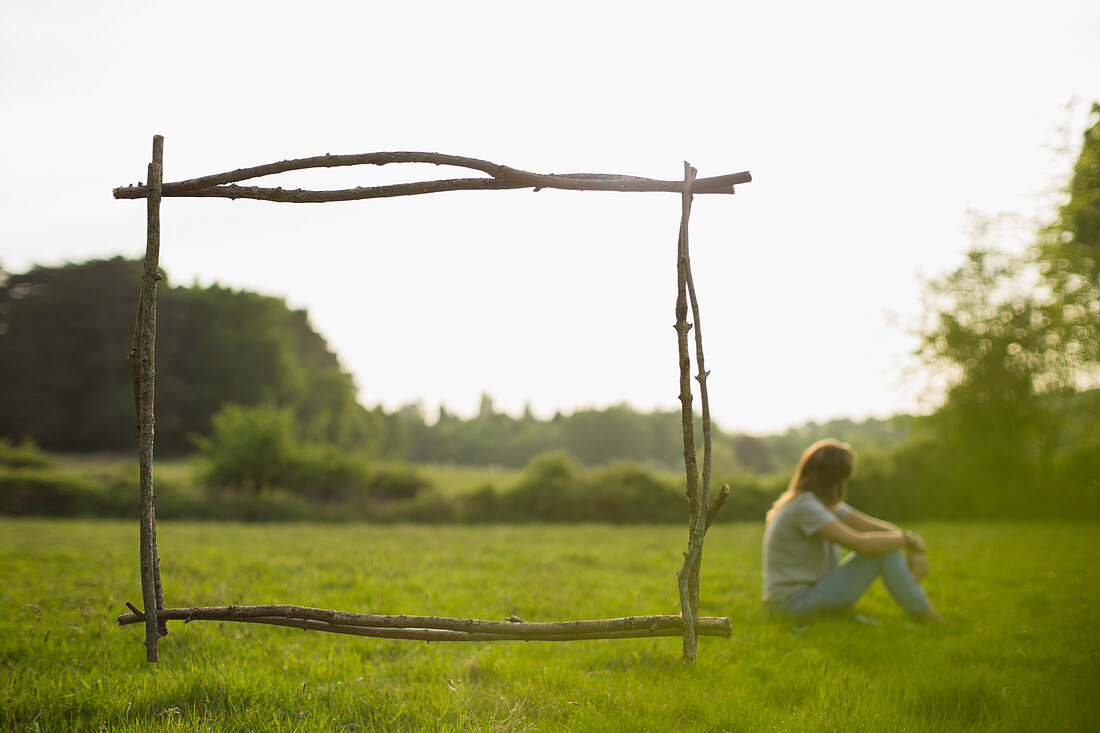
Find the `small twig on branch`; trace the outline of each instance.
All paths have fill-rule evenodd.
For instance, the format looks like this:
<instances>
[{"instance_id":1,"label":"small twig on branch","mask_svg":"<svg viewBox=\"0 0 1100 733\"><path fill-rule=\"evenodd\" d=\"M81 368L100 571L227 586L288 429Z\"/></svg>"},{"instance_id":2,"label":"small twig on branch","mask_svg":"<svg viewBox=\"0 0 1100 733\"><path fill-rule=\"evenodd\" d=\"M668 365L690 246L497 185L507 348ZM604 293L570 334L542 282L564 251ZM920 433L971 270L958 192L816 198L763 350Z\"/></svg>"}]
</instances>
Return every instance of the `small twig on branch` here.
<instances>
[{"instance_id":1,"label":"small twig on branch","mask_svg":"<svg viewBox=\"0 0 1100 733\"><path fill-rule=\"evenodd\" d=\"M731 492L729 484L724 484L718 495L709 507L706 518L705 526L708 530Z\"/></svg>"},{"instance_id":2,"label":"small twig on branch","mask_svg":"<svg viewBox=\"0 0 1100 733\"><path fill-rule=\"evenodd\" d=\"M539 174L468 157L426 152L378 152L354 155L328 155L283 161L181 181L161 184L161 195L168 197L200 197L243 198L296 203L316 203L411 195L456 190L510 189L519 188L608 191L650 191L681 192L682 182L623 175L583 173L559 174ZM491 178L452 179L329 191L252 187L229 185L260 177L304 169L361 165L385 165L392 163L424 163L465 168L488 174ZM695 180L693 192L733 194L735 184L751 182L751 173L742 172ZM149 193L148 187L139 185L115 188L114 197L120 199L146 198Z\"/></svg>"},{"instance_id":3,"label":"small twig on branch","mask_svg":"<svg viewBox=\"0 0 1100 733\"><path fill-rule=\"evenodd\" d=\"M198 620L248 622L290 626L307 629L378 637L432 640L564 640L658 636L675 636L683 633L681 616L657 615L561 622L539 622L495 621L427 616L360 614L308 607L281 605L183 608L159 610L157 616L159 621L180 620L187 622ZM730 636L729 618L699 618L695 629L699 635ZM146 618L130 604L131 613L118 616L119 625L138 623Z\"/></svg>"}]
</instances>

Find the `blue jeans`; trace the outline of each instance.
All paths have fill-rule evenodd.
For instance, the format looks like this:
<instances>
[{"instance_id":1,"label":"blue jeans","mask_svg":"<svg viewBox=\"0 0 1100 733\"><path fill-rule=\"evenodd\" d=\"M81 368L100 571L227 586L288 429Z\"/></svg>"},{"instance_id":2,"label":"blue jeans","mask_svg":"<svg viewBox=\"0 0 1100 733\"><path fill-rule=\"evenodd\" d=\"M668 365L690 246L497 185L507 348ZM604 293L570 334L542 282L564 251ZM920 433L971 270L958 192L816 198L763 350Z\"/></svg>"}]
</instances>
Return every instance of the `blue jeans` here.
<instances>
[{"instance_id":1,"label":"blue jeans","mask_svg":"<svg viewBox=\"0 0 1100 733\"><path fill-rule=\"evenodd\" d=\"M904 554L899 549L884 554L871 556L852 553L836 568L811 587L780 603L780 609L795 615L803 615L819 610L835 610L851 608L866 591L877 577L881 576L889 593L902 609L912 617L918 616L931 606L925 592L910 571Z\"/></svg>"}]
</instances>

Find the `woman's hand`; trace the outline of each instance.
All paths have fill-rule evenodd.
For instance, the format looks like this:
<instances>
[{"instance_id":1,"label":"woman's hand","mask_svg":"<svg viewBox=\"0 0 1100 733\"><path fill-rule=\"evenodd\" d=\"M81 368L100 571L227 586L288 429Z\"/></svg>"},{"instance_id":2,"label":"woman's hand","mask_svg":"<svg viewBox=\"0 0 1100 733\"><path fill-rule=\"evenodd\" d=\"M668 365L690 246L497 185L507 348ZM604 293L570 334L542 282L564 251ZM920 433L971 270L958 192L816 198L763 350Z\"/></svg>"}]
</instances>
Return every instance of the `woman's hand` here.
<instances>
[{"instance_id":1,"label":"woman's hand","mask_svg":"<svg viewBox=\"0 0 1100 733\"><path fill-rule=\"evenodd\" d=\"M927 549L924 540L916 533L906 529L903 534L907 551L923 554L927 552Z\"/></svg>"}]
</instances>

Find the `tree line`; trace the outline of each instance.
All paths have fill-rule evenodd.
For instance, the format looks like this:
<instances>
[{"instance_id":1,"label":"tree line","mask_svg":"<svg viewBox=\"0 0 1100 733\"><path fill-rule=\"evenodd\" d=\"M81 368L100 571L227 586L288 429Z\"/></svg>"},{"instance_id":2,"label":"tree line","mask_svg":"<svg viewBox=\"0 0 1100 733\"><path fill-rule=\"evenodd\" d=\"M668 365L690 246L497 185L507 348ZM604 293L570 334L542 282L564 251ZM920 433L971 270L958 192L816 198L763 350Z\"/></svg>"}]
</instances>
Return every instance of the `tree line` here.
<instances>
[{"instance_id":1,"label":"tree line","mask_svg":"<svg viewBox=\"0 0 1100 733\"><path fill-rule=\"evenodd\" d=\"M541 454L564 449L584 466L631 460L664 471L682 467L682 437L679 411L640 412L626 404L583 409L541 421L528 410L517 418L496 409L491 394L483 395L478 415L464 420L442 407L430 423L419 404L409 404L388 414L380 408L365 408L356 402L356 385L302 310L291 310L283 299L217 286L177 286L164 274L158 293L156 444L159 455L193 453L212 432L216 414L226 405L275 407L298 427L302 441L373 456L423 462L522 467ZM0 287L0 382L11 387L0 393L0 435L16 440L29 438L45 449L61 452L127 452L132 450L135 420L129 356L142 262L118 257L52 267L37 266L25 273L7 275ZM741 469L766 473L794 464L803 441L819 435L856 434L865 446L886 447L905 437L904 419L886 421L834 421L821 427L811 424L765 439L714 429L715 467L727 471Z\"/></svg>"},{"instance_id":2,"label":"tree line","mask_svg":"<svg viewBox=\"0 0 1100 733\"><path fill-rule=\"evenodd\" d=\"M935 376L941 404L927 415L808 424L770 437L714 432L714 475L745 484L743 476L764 475L769 491L780 487L806 446L824 436L849 441L862 459L851 488L853 499L870 511L902 518L1100 514L1100 107L1096 106L1059 208L1023 253L1000 247L989 220L976 226L973 246L958 268L926 285L924 319L916 330L926 374ZM380 458L475 465L527 466L533 478L521 487L534 498L565 475L590 476L543 459L549 452L564 451L582 468L626 462L649 472L682 471L679 412L640 412L627 405L579 410L547 420L501 413L486 393L477 416L463 420L442 407L431 421L416 403L389 413L357 404L354 382L302 311L290 310L281 299L220 287L176 287L163 282L158 316L157 446L162 455L202 450L209 460L223 455L224 473L208 477L227 492L282 490L281 479L318 501L335 501L353 484L359 494L410 498L423 488L413 476L375 476L356 462ZM29 439L55 451L130 451L134 426L129 352L141 263L115 258L0 276L0 438ZM461 510L441 499L424 516L527 516L515 506L483 492L481 510ZM258 461L258 472L282 465L275 477L237 475L233 466L272 442L285 448L282 462ZM591 517L597 482L585 477L557 493L581 507L569 515Z\"/></svg>"},{"instance_id":3,"label":"tree line","mask_svg":"<svg viewBox=\"0 0 1100 733\"><path fill-rule=\"evenodd\" d=\"M528 407L520 418L495 410L492 395L483 394L478 415L465 420L440 407L434 421L429 422L420 403L407 404L389 416L393 453L418 462L436 462L463 465L496 465L521 468L540 455L563 449L584 466L596 466L618 461L634 462L661 471L683 471L683 442L680 411L672 410L639 411L627 404L579 409L571 413L557 412L549 421L535 418ZM779 434L759 436L727 431L716 425L712 425L713 465L717 473L747 472L765 474L793 469L806 445L824 437L839 437L866 451L885 450L908 438L911 418L903 415L885 419L836 419L824 423L810 422ZM697 449L701 450L701 435L697 435Z\"/></svg>"}]
</instances>

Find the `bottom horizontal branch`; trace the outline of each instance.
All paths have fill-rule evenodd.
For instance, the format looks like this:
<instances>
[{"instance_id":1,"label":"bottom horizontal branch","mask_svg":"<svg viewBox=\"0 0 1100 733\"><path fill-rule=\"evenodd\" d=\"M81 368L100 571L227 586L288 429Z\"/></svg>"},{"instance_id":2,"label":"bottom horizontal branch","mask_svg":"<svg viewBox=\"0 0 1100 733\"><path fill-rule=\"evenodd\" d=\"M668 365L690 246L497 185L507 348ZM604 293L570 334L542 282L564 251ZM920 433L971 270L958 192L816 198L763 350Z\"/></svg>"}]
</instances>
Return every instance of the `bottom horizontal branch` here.
<instances>
[{"instance_id":1,"label":"bottom horizontal branch","mask_svg":"<svg viewBox=\"0 0 1100 733\"><path fill-rule=\"evenodd\" d=\"M562 622L492 621L423 616L356 614L293 606L227 606L160 610L157 615L159 620L208 620L259 623L335 633L381 638L433 641L559 641L677 636L683 633L682 618L677 615L658 615ZM698 620L696 631L697 635L730 637L731 627L729 618L706 617ZM144 621L144 614L132 612L118 616L119 626Z\"/></svg>"},{"instance_id":2,"label":"bottom horizontal branch","mask_svg":"<svg viewBox=\"0 0 1100 733\"><path fill-rule=\"evenodd\" d=\"M253 622L326 632L377 638L431 641L567 641L678 636L682 635L682 627L604 631L565 633L548 633L533 629L525 629L526 623L516 623L516 633L468 632L439 629L397 628L346 626L306 620L282 618L261 618L247 619ZM697 635L729 636L729 630L724 632L719 628L697 629Z\"/></svg>"}]
</instances>

